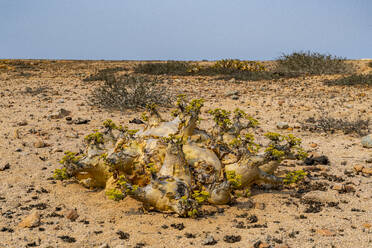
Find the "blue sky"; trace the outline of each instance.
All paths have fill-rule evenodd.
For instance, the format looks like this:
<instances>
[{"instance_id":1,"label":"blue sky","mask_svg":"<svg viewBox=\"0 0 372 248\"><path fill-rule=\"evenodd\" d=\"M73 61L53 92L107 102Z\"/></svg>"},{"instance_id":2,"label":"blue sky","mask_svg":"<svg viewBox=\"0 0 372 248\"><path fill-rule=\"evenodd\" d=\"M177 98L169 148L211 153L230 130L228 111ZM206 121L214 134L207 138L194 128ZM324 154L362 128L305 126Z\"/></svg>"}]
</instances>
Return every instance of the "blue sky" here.
<instances>
[{"instance_id":1,"label":"blue sky","mask_svg":"<svg viewBox=\"0 0 372 248\"><path fill-rule=\"evenodd\" d=\"M364 0L229 0L65 0L0 0L0 58L92 59L133 60L191 60L231 58L264 60L277 58L283 53L302 50L308 50L350 58L372 58L372 0Z\"/></svg>"}]
</instances>

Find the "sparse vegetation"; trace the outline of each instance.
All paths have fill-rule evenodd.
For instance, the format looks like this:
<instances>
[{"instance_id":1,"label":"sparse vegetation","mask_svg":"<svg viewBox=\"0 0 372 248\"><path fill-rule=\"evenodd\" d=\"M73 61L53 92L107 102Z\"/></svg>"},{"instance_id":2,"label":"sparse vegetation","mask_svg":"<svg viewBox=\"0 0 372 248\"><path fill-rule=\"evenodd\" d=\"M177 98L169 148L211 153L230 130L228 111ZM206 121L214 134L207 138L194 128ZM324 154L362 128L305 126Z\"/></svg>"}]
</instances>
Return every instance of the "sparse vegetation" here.
<instances>
[{"instance_id":1,"label":"sparse vegetation","mask_svg":"<svg viewBox=\"0 0 372 248\"><path fill-rule=\"evenodd\" d=\"M322 54L314 52L306 51L308 52L296 52L289 54L284 54L278 59L275 71L281 76L289 76L310 75L333 74L341 73L343 74L352 72L353 68L351 64L347 64L345 58L338 57L327 54Z\"/></svg>"},{"instance_id":2,"label":"sparse vegetation","mask_svg":"<svg viewBox=\"0 0 372 248\"><path fill-rule=\"evenodd\" d=\"M154 75L189 75L193 66L190 63L182 61L167 61L165 62L154 62L142 63L135 67L135 73L140 73Z\"/></svg>"},{"instance_id":3,"label":"sparse vegetation","mask_svg":"<svg viewBox=\"0 0 372 248\"><path fill-rule=\"evenodd\" d=\"M171 98L166 90L157 79L151 79L147 77L139 76L128 76L116 77L113 75L106 75L103 84L97 88L93 90L91 96L89 97L89 101L92 105L96 105L104 108L120 110L138 108L144 108L147 104L154 103L160 106L166 106L170 103Z\"/></svg>"},{"instance_id":4,"label":"sparse vegetation","mask_svg":"<svg viewBox=\"0 0 372 248\"><path fill-rule=\"evenodd\" d=\"M284 184L295 184L303 180L307 174L307 173L302 170L300 170L296 171L288 172L283 180Z\"/></svg>"},{"instance_id":5,"label":"sparse vegetation","mask_svg":"<svg viewBox=\"0 0 372 248\"><path fill-rule=\"evenodd\" d=\"M372 61L369 61L367 65L372 68Z\"/></svg>"},{"instance_id":6,"label":"sparse vegetation","mask_svg":"<svg viewBox=\"0 0 372 248\"><path fill-rule=\"evenodd\" d=\"M110 77L114 76L115 73L120 71L124 71L127 69L123 67L114 67L112 68L107 68L100 70L96 73L89 76L83 79L83 81L87 82L94 81L103 81Z\"/></svg>"},{"instance_id":7,"label":"sparse vegetation","mask_svg":"<svg viewBox=\"0 0 372 248\"><path fill-rule=\"evenodd\" d=\"M360 74L353 74L351 75L342 77L337 79L331 80L326 80L324 83L327 85L335 85L346 86L365 85L372 86L372 74L368 74L364 75Z\"/></svg>"},{"instance_id":8,"label":"sparse vegetation","mask_svg":"<svg viewBox=\"0 0 372 248\"><path fill-rule=\"evenodd\" d=\"M345 134L350 134L354 133L360 136L366 135L369 131L369 119L364 120L360 119L354 120L342 119L338 119L324 115L316 119L312 117L305 120L305 123L302 123L302 129L312 131L333 133L336 131L341 131Z\"/></svg>"}]
</instances>

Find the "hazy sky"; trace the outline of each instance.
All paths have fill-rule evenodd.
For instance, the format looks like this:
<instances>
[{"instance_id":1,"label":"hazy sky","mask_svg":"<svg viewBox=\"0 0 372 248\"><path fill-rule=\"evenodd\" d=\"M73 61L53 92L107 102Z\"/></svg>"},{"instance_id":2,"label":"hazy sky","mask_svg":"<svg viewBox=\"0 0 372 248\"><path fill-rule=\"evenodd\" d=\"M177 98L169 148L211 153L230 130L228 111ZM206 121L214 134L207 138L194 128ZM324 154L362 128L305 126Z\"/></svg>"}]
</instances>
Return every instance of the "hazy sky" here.
<instances>
[{"instance_id":1,"label":"hazy sky","mask_svg":"<svg viewBox=\"0 0 372 248\"><path fill-rule=\"evenodd\" d=\"M372 58L372 0L3 0L0 0L0 58L38 58L61 59L128 59L191 60L231 58L248 59L273 59L284 53L302 50L309 50L351 58Z\"/></svg>"}]
</instances>

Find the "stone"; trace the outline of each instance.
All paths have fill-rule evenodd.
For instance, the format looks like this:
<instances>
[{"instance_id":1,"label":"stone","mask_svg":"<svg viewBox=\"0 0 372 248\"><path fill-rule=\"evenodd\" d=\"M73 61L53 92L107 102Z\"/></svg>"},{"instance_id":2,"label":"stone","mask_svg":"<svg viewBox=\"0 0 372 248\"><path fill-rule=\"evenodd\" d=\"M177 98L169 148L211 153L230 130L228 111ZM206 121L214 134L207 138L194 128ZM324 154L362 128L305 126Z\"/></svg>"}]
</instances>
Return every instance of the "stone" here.
<instances>
[{"instance_id":1,"label":"stone","mask_svg":"<svg viewBox=\"0 0 372 248\"><path fill-rule=\"evenodd\" d=\"M60 119L67 116L72 112L62 108L60 109L54 113L49 116L49 118L54 119Z\"/></svg>"},{"instance_id":2,"label":"stone","mask_svg":"<svg viewBox=\"0 0 372 248\"><path fill-rule=\"evenodd\" d=\"M110 246L106 243L105 243L100 246L98 247L101 248L110 248Z\"/></svg>"},{"instance_id":3,"label":"stone","mask_svg":"<svg viewBox=\"0 0 372 248\"><path fill-rule=\"evenodd\" d=\"M361 142L363 147L368 148L372 148L372 134L369 134L369 135L362 137L362 138Z\"/></svg>"},{"instance_id":4,"label":"stone","mask_svg":"<svg viewBox=\"0 0 372 248\"><path fill-rule=\"evenodd\" d=\"M322 236L335 236L335 233L333 231L326 229L320 229L316 230L316 233Z\"/></svg>"},{"instance_id":5,"label":"stone","mask_svg":"<svg viewBox=\"0 0 372 248\"><path fill-rule=\"evenodd\" d=\"M65 214L65 217L70 220L73 221L75 221L79 216L76 210L72 209L71 210L67 210Z\"/></svg>"},{"instance_id":6,"label":"stone","mask_svg":"<svg viewBox=\"0 0 372 248\"><path fill-rule=\"evenodd\" d=\"M362 224L363 228L365 228L370 229L372 225L368 223L364 223Z\"/></svg>"},{"instance_id":7,"label":"stone","mask_svg":"<svg viewBox=\"0 0 372 248\"><path fill-rule=\"evenodd\" d=\"M311 142L310 147L315 148L318 146L316 143L312 143Z\"/></svg>"},{"instance_id":8,"label":"stone","mask_svg":"<svg viewBox=\"0 0 372 248\"><path fill-rule=\"evenodd\" d=\"M7 163L3 165L0 165L0 171L4 171L5 170L10 169L10 165L11 164Z\"/></svg>"},{"instance_id":9,"label":"stone","mask_svg":"<svg viewBox=\"0 0 372 248\"><path fill-rule=\"evenodd\" d=\"M285 129L289 128L289 126L287 122L278 122L276 125L277 128L280 129Z\"/></svg>"},{"instance_id":10,"label":"stone","mask_svg":"<svg viewBox=\"0 0 372 248\"><path fill-rule=\"evenodd\" d=\"M209 235L208 234L204 240L203 239L202 245L213 245L217 244L217 242L214 238L213 236Z\"/></svg>"},{"instance_id":11,"label":"stone","mask_svg":"<svg viewBox=\"0 0 372 248\"><path fill-rule=\"evenodd\" d=\"M237 95L239 94L239 91L235 90L237 91L231 91L225 94L226 97Z\"/></svg>"},{"instance_id":12,"label":"stone","mask_svg":"<svg viewBox=\"0 0 372 248\"><path fill-rule=\"evenodd\" d=\"M303 199L311 201L315 201L323 203L337 203L338 201L338 199L335 193L326 191L312 191L303 195Z\"/></svg>"},{"instance_id":13,"label":"stone","mask_svg":"<svg viewBox=\"0 0 372 248\"><path fill-rule=\"evenodd\" d=\"M362 173L372 175L372 168L363 168L362 171Z\"/></svg>"},{"instance_id":14,"label":"stone","mask_svg":"<svg viewBox=\"0 0 372 248\"><path fill-rule=\"evenodd\" d=\"M238 100L239 98L239 96L235 95L230 98L233 100Z\"/></svg>"},{"instance_id":15,"label":"stone","mask_svg":"<svg viewBox=\"0 0 372 248\"><path fill-rule=\"evenodd\" d=\"M39 140L35 142L34 143L34 147L37 148L41 148L46 147L46 145L43 141Z\"/></svg>"},{"instance_id":16,"label":"stone","mask_svg":"<svg viewBox=\"0 0 372 248\"><path fill-rule=\"evenodd\" d=\"M23 120L19 122L16 124L19 126L25 126L29 123L25 120Z\"/></svg>"},{"instance_id":17,"label":"stone","mask_svg":"<svg viewBox=\"0 0 372 248\"><path fill-rule=\"evenodd\" d=\"M356 172L361 172L363 170L364 166L362 165L354 165L354 167L353 167Z\"/></svg>"},{"instance_id":18,"label":"stone","mask_svg":"<svg viewBox=\"0 0 372 248\"><path fill-rule=\"evenodd\" d=\"M19 227L26 228L36 227L40 225L40 216L38 212L37 211L33 211L33 212L22 220L18 225Z\"/></svg>"}]
</instances>

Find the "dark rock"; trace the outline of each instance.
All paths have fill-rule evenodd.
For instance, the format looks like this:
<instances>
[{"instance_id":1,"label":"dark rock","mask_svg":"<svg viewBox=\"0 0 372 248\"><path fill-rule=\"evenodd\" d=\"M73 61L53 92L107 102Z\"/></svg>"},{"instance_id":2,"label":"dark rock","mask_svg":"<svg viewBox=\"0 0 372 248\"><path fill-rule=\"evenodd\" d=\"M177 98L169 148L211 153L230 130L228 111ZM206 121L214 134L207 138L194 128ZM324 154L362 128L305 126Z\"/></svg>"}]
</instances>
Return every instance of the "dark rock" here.
<instances>
[{"instance_id":1,"label":"dark rock","mask_svg":"<svg viewBox=\"0 0 372 248\"><path fill-rule=\"evenodd\" d=\"M11 164L7 163L4 165L0 166L0 171L4 171L5 170L10 169L10 165Z\"/></svg>"},{"instance_id":2,"label":"dark rock","mask_svg":"<svg viewBox=\"0 0 372 248\"><path fill-rule=\"evenodd\" d=\"M87 124L91 121L89 119L85 119L78 117L77 119L73 121L73 123L78 125L83 124Z\"/></svg>"},{"instance_id":3,"label":"dark rock","mask_svg":"<svg viewBox=\"0 0 372 248\"><path fill-rule=\"evenodd\" d=\"M119 230L120 231L118 231L115 233L119 235L119 239L126 240L128 240L130 238L130 234Z\"/></svg>"},{"instance_id":4,"label":"dark rock","mask_svg":"<svg viewBox=\"0 0 372 248\"><path fill-rule=\"evenodd\" d=\"M319 164L324 165L328 165L330 162L327 156L321 155L323 156L314 157L312 156L305 159L304 163L307 165L315 165Z\"/></svg>"},{"instance_id":5,"label":"dark rock","mask_svg":"<svg viewBox=\"0 0 372 248\"><path fill-rule=\"evenodd\" d=\"M241 240L241 236L239 235L225 235L223 239L226 243L233 243L240 242Z\"/></svg>"},{"instance_id":6,"label":"dark rock","mask_svg":"<svg viewBox=\"0 0 372 248\"><path fill-rule=\"evenodd\" d=\"M58 238L59 238L63 241L67 243L75 243L76 241L76 239L72 237L65 235L61 236L58 236Z\"/></svg>"},{"instance_id":7,"label":"dark rock","mask_svg":"<svg viewBox=\"0 0 372 248\"><path fill-rule=\"evenodd\" d=\"M143 121L137 118L135 118L131 120L130 119L129 123L138 124L145 124Z\"/></svg>"}]
</instances>

